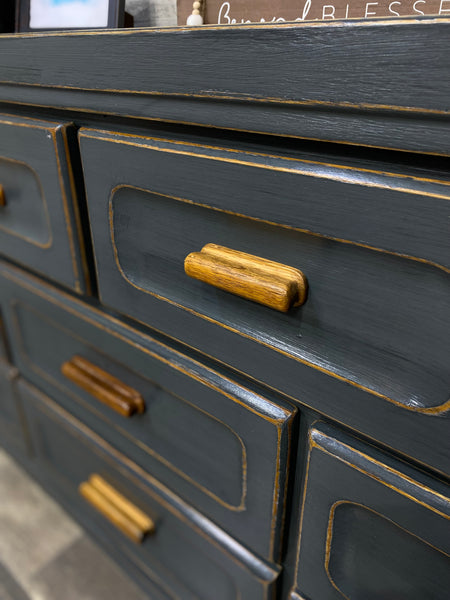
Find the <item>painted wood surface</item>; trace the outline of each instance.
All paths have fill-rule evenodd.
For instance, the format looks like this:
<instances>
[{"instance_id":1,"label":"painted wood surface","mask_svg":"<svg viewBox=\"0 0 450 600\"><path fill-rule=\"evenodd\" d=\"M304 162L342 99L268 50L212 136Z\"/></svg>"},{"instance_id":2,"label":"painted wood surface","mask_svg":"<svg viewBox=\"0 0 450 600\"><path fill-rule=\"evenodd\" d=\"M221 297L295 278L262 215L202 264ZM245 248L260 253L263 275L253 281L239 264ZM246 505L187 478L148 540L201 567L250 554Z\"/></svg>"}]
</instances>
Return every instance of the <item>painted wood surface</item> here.
<instances>
[{"instance_id":1,"label":"painted wood surface","mask_svg":"<svg viewBox=\"0 0 450 600\"><path fill-rule=\"evenodd\" d=\"M81 505L81 520L88 528L92 527L124 557L130 559L145 578L147 593L152 597L169 599L175 596L187 600L209 600L212 588L217 600L238 600L243 597L257 600L270 600L278 571L252 555L194 509L180 500L155 480L146 476L139 468L49 399L21 380L19 387L35 455L40 467L69 505ZM94 472L98 474L155 522L156 531L154 535L145 537L138 547L93 509L88 507L78 493L78 486Z\"/></svg>"},{"instance_id":2,"label":"painted wood surface","mask_svg":"<svg viewBox=\"0 0 450 600\"><path fill-rule=\"evenodd\" d=\"M15 392L15 382L19 374L18 369L0 357L0 437L2 445L15 452L25 453L25 439L23 433L20 411Z\"/></svg>"},{"instance_id":3,"label":"painted wood surface","mask_svg":"<svg viewBox=\"0 0 450 600\"><path fill-rule=\"evenodd\" d=\"M300 306L305 302L307 294L307 283L306 279L301 271L288 266L252 255L214 244L207 244L198 252L191 253L184 259L184 270L188 276L228 292L282 312L288 312L292 307Z\"/></svg>"},{"instance_id":4,"label":"painted wood surface","mask_svg":"<svg viewBox=\"0 0 450 600\"><path fill-rule=\"evenodd\" d=\"M98 400L102 402L123 416L130 417L135 413L142 414L145 410L145 403L140 393L122 382L120 380L91 362L78 355L74 355L70 360L63 363L61 367L61 371L64 376Z\"/></svg>"},{"instance_id":5,"label":"painted wood surface","mask_svg":"<svg viewBox=\"0 0 450 600\"><path fill-rule=\"evenodd\" d=\"M405 19L389 21L262 26L185 28L44 35L1 36L2 76L0 99L31 106L49 106L152 119L307 138L435 153L449 154L449 80L445 58L450 52L449 20L442 16L438 19ZM19 99L16 85L21 87Z\"/></svg>"}]
</instances>

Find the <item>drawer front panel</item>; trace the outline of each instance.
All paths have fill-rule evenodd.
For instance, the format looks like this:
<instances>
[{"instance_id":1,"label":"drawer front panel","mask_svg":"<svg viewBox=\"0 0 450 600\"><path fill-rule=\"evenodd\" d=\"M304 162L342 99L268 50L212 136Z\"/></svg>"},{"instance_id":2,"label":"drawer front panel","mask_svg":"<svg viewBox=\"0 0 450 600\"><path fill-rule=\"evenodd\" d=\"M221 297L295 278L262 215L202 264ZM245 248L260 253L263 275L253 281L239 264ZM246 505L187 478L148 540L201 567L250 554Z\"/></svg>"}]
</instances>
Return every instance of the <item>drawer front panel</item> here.
<instances>
[{"instance_id":1,"label":"drawer front panel","mask_svg":"<svg viewBox=\"0 0 450 600\"><path fill-rule=\"evenodd\" d=\"M311 600L336 600L344 597L350 600L363 600L379 598L407 598L413 600L429 597L438 600L447 598L450 579L450 488L441 483L391 460L371 449L338 434L332 428L323 427L310 431L310 453L300 535L296 585L290 599L307 598Z\"/></svg>"},{"instance_id":2,"label":"drawer front panel","mask_svg":"<svg viewBox=\"0 0 450 600\"><path fill-rule=\"evenodd\" d=\"M179 598L185 600L209 600L212 588L218 600L237 600L241 598L268 599L277 573L248 553L251 564L247 565L229 552L226 546L228 538L223 545L219 536L228 537L203 518L204 530L197 525L202 518L133 464L38 391L21 380L19 387L30 432L35 459L49 477L52 483L69 504L74 505L84 524L106 543L112 544L118 553L135 564L142 572L150 594L155 586L163 598ZM92 479L93 472L104 481L153 523L153 531L148 533L138 546L131 541L80 495L78 486Z\"/></svg>"},{"instance_id":3,"label":"drawer front panel","mask_svg":"<svg viewBox=\"0 0 450 600\"><path fill-rule=\"evenodd\" d=\"M79 292L86 292L90 287L79 220L79 216L68 151L68 125L9 116L0 114L0 252L21 263Z\"/></svg>"},{"instance_id":4,"label":"drawer front panel","mask_svg":"<svg viewBox=\"0 0 450 600\"><path fill-rule=\"evenodd\" d=\"M0 435L1 445L5 445L8 450L23 452L25 448L24 433L22 427L18 402L14 389L14 383L18 376L18 371L16 368L0 358Z\"/></svg>"},{"instance_id":5,"label":"drawer front panel","mask_svg":"<svg viewBox=\"0 0 450 600\"><path fill-rule=\"evenodd\" d=\"M201 351L319 411L448 474L446 457L416 433L426 436L435 427L446 446L448 405L450 323L449 237L446 233L449 184L436 180L360 170L266 156L83 130L80 135L101 298L106 304ZM185 256L211 242L302 270L310 283L306 304L283 314L186 276L183 267Z\"/></svg>"},{"instance_id":6,"label":"drawer front panel","mask_svg":"<svg viewBox=\"0 0 450 600\"><path fill-rule=\"evenodd\" d=\"M144 468L204 512L228 531L267 558L276 558L279 548L292 420L297 410L287 405L283 408L153 341L124 327L80 302L74 303L50 288L26 288L2 278L2 292L14 358L22 373L79 418L87 422L105 438L125 452ZM62 367L74 357L81 357L90 364L117 378L121 383L141 394L146 410L127 418L113 410L63 374Z\"/></svg>"}]
</instances>

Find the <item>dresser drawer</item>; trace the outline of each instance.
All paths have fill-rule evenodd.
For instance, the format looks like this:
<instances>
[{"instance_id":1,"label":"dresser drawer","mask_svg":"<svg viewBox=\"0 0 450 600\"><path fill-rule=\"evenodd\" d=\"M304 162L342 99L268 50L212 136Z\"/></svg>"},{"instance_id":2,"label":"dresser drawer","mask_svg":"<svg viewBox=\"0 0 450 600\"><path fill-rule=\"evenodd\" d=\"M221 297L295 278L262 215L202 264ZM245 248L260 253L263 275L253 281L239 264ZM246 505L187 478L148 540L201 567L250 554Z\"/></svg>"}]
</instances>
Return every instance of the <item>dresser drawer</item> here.
<instances>
[{"instance_id":1,"label":"dresser drawer","mask_svg":"<svg viewBox=\"0 0 450 600\"><path fill-rule=\"evenodd\" d=\"M450 487L351 439L326 426L318 427L309 432L309 456L302 514L295 589L290 596L291 600L337 600L343 597L353 600L398 599L419 600L426 598L446 600L450 584Z\"/></svg>"},{"instance_id":2,"label":"dresser drawer","mask_svg":"<svg viewBox=\"0 0 450 600\"><path fill-rule=\"evenodd\" d=\"M216 600L267 599L272 598L273 582L277 576L277 571L258 559L210 522L171 493L159 483L34 388L22 381L18 385L30 434L35 461L56 492L73 510L86 527L96 535L103 544L111 547L121 558L122 566L129 561L139 573L139 580L145 587L151 598L179 598L185 600L210 600L212 588Z\"/></svg>"},{"instance_id":3,"label":"dresser drawer","mask_svg":"<svg viewBox=\"0 0 450 600\"><path fill-rule=\"evenodd\" d=\"M419 429L427 438L431 421L439 430L448 412L450 318L449 239L447 229L450 188L448 183L425 178L288 159L82 129L80 135L101 300L125 314L166 333L297 400L425 462L432 445L425 441L425 453L413 450ZM301 270L309 282L309 293L304 305L283 313L232 294L187 276L183 266L186 257L211 242ZM448 464L440 460L435 466L448 472Z\"/></svg>"},{"instance_id":4,"label":"dresser drawer","mask_svg":"<svg viewBox=\"0 0 450 600\"><path fill-rule=\"evenodd\" d=\"M1 276L0 297L4 300L6 321L15 362L25 377L47 392L68 410L129 456L143 468L201 510L222 527L267 559L278 559L292 423L297 410L286 403L277 404L153 340L78 301L74 300L45 285L36 286L30 278L12 280ZM138 396L139 407L127 401ZM5 269L3 275L14 273Z\"/></svg>"},{"instance_id":5,"label":"dresser drawer","mask_svg":"<svg viewBox=\"0 0 450 600\"><path fill-rule=\"evenodd\" d=\"M25 449L24 435L17 398L14 389L14 383L18 376L18 372L17 368L7 363L4 359L0 358L0 436L1 444L5 446L8 450L23 452Z\"/></svg>"},{"instance_id":6,"label":"dresser drawer","mask_svg":"<svg viewBox=\"0 0 450 600\"><path fill-rule=\"evenodd\" d=\"M88 277L76 198L68 152L67 124L20 118L0 114L0 252L9 257L79 292L88 292Z\"/></svg>"}]
</instances>

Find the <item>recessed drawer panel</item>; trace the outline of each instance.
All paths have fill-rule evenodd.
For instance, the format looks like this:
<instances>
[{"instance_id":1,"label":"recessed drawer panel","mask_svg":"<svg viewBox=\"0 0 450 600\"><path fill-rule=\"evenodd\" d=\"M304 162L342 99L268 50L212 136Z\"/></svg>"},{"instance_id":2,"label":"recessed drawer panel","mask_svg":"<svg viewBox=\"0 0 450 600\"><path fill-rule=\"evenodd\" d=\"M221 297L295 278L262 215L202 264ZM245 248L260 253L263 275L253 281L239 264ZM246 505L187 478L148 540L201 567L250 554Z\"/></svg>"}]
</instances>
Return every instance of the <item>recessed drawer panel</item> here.
<instances>
[{"instance_id":1,"label":"recessed drawer panel","mask_svg":"<svg viewBox=\"0 0 450 600\"><path fill-rule=\"evenodd\" d=\"M17 261L79 292L88 291L88 277L72 175L68 152L68 125L0 114L0 252Z\"/></svg>"},{"instance_id":2,"label":"recessed drawer panel","mask_svg":"<svg viewBox=\"0 0 450 600\"><path fill-rule=\"evenodd\" d=\"M216 600L240 600L244 598L255 600L268 600L272 597L273 583L279 572L257 558L134 464L34 388L21 381L18 387L22 398L36 463L41 469L41 478L50 482L49 491L55 493L94 535L118 557L123 566L130 562L133 567L129 574L143 585L150 597L156 599L211 600L211 589Z\"/></svg>"},{"instance_id":3,"label":"recessed drawer panel","mask_svg":"<svg viewBox=\"0 0 450 600\"><path fill-rule=\"evenodd\" d=\"M305 495L302 514L295 587L290 596L291 600L336 600L344 598L351 600L399 599L418 600L429 598L436 600L447 600L450 583L450 487L382 454L340 434L330 427L324 426L311 430L309 441L309 457Z\"/></svg>"},{"instance_id":4,"label":"recessed drawer panel","mask_svg":"<svg viewBox=\"0 0 450 600\"><path fill-rule=\"evenodd\" d=\"M10 450L15 451L23 452L25 448L24 435L17 398L14 389L14 383L18 376L18 369L8 363L0 357L0 444Z\"/></svg>"},{"instance_id":5,"label":"recessed drawer panel","mask_svg":"<svg viewBox=\"0 0 450 600\"><path fill-rule=\"evenodd\" d=\"M79 301L73 300L48 286L36 285L32 280L2 277L0 296L4 301L4 308L14 359L24 376L46 391L68 410L93 428L144 468L257 552L268 558L278 558L292 421L297 409L285 403L277 404L160 344Z\"/></svg>"},{"instance_id":6,"label":"recessed drawer panel","mask_svg":"<svg viewBox=\"0 0 450 600\"><path fill-rule=\"evenodd\" d=\"M426 436L430 420L439 429L435 416L445 419L448 412L450 317L449 239L447 229L450 188L448 183L432 179L282 158L82 129L80 136L101 298L104 303L219 360L324 413L421 460L427 461L425 453L413 451L412 437L423 426ZM279 293L281 267L263 266L262 258L304 273L309 285L305 303L284 313L241 297L247 283L256 297L264 286ZM193 255L201 264L201 277L217 286L186 276L184 262ZM207 244L214 244L253 256L217 256ZM232 289L238 296L218 288ZM442 460L434 466L443 468Z\"/></svg>"}]
</instances>

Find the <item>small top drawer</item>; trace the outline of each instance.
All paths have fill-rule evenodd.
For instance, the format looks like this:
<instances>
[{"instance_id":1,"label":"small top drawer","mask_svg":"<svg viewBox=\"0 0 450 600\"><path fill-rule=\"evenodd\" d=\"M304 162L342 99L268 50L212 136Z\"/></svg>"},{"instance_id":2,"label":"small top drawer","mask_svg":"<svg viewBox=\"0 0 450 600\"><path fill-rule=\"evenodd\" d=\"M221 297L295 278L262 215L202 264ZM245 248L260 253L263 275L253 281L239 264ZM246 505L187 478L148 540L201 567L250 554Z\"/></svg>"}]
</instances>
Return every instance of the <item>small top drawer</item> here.
<instances>
[{"instance_id":1,"label":"small top drawer","mask_svg":"<svg viewBox=\"0 0 450 600\"><path fill-rule=\"evenodd\" d=\"M450 487L417 471L329 427L320 424L310 431L308 464L302 512L295 587L290 596L290 600L341 600L345 598L353 600L421 600L425 598L444 600L448 598L450 582Z\"/></svg>"},{"instance_id":2,"label":"small top drawer","mask_svg":"<svg viewBox=\"0 0 450 600\"><path fill-rule=\"evenodd\" d=\"M405 167L403 173L293 159L84 129L80 135L100 293L104 303L246 373L293 398L425 462L432 446L424 440L424 452L412 449L419 430L430 436L429 422L437 422L448 413L450 330L450 237L448 233L449 182ZM255 272L262 274L257 283L274 289L280 281L267 275L273 268L262 273L260 257L302 272L308 281L308 296L302 306L294 306L284 313L222 290L231 260L211 256L211 243L254 256L234 265L240 279L233 289L253 283ZM192 252L212 265L208 278L216 278L218 288L186 275L184 262ZM446 461L440 460L433 466L448 469Z\"/></svg>"},{"instance_id":3,"label":"small top drawer","mask_svg":"<svg viewBox=\"0 0 450 600\"><path fill-rule=\"evenodd\" d=\"M21 118L0 114L0 252L17 261L79 292L88 292L89 283L76 196L68 153L67 124Z\"/></svg>"},{"instance_id":4,"label":"small top drawer","mask_svg":"<svg viewBox=\"0 0 450 600\"><path fill-rule=\"evenodd\" d=\"M278 561L284 510L292 426L297 409L283 401L275 402L200 364L140 333L80 301L76 300L9 268L0 268L0 297L15 363L26 378L55 398L58 402L150 473L260 555Z\"/></svg>"}]
</instances>

